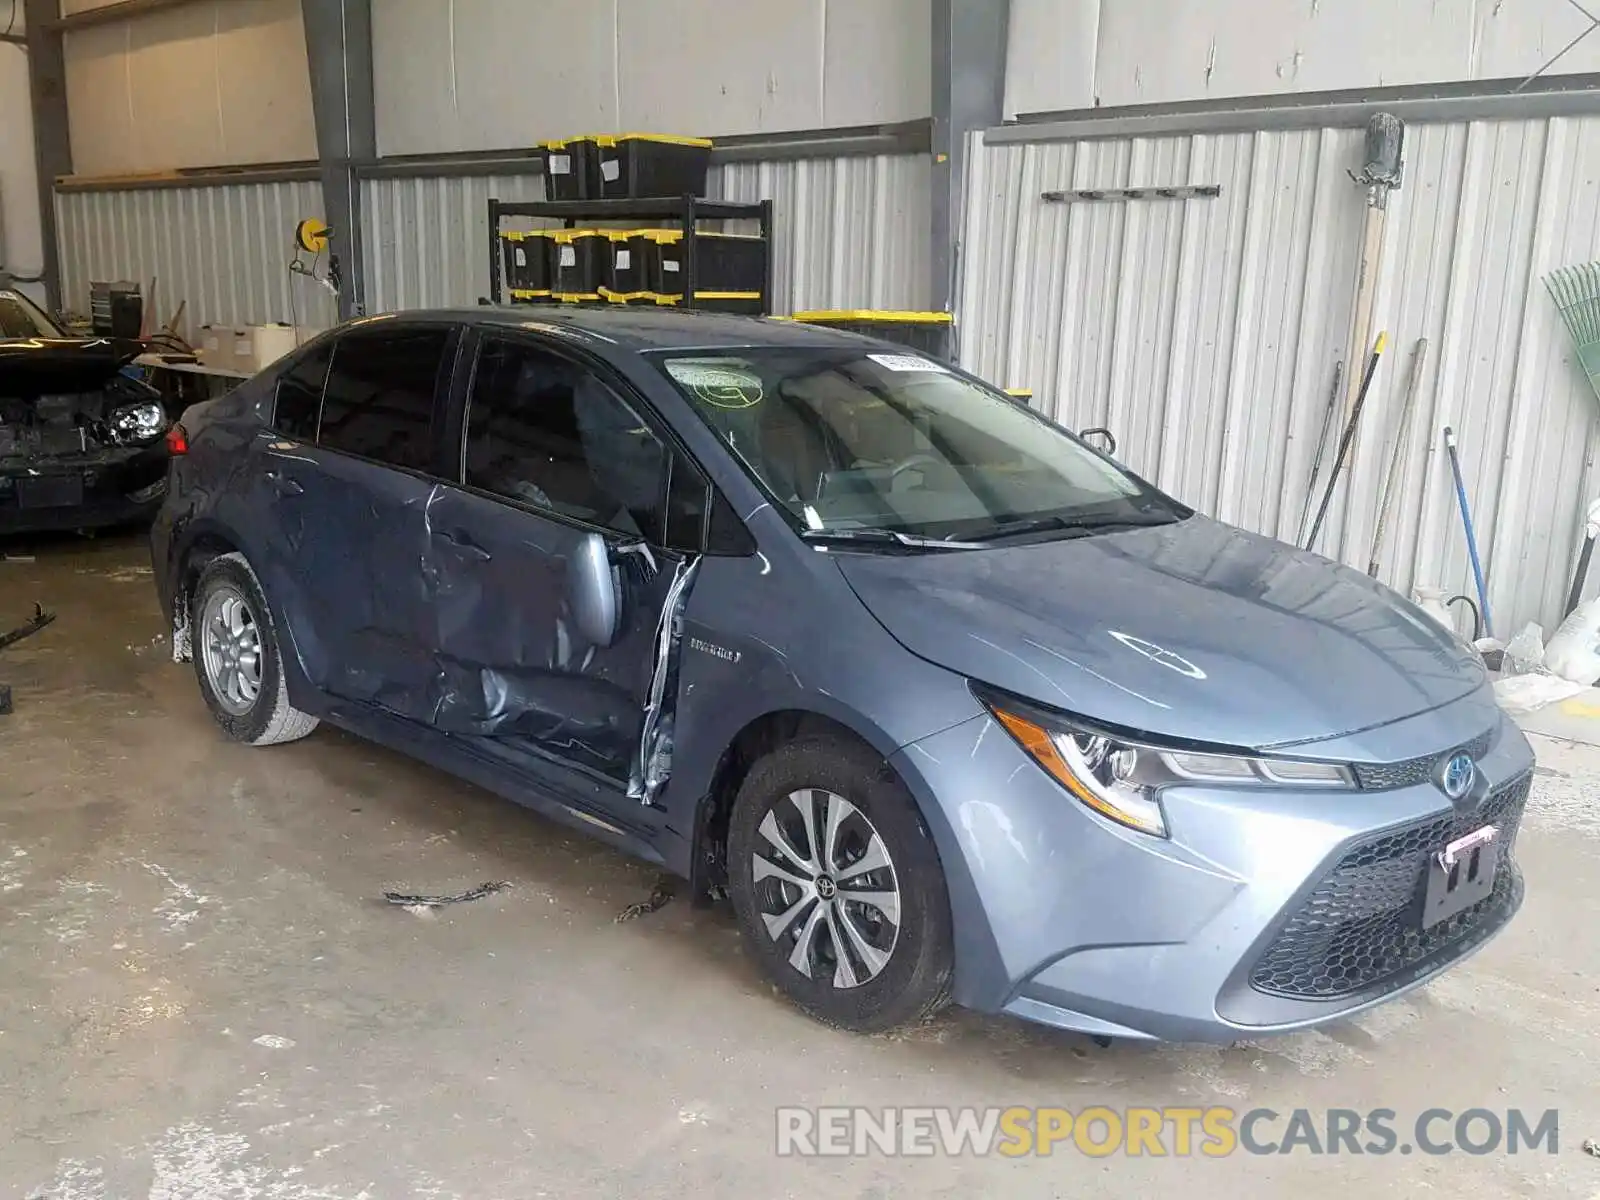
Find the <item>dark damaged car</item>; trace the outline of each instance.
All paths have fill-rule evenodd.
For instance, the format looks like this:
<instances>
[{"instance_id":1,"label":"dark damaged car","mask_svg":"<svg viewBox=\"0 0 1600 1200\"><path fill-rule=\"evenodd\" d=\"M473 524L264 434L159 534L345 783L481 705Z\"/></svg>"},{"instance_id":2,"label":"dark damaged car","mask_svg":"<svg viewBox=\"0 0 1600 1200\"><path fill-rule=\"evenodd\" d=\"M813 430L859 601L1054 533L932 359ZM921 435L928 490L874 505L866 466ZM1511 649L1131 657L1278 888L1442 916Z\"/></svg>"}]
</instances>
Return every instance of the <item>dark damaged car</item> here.
<instances>
[{"instance_id":1,"label":"dark damaged car","mask_svg":"<svg viewBox=\"0 0 1600 1200\"><path fill-rule=\"evenodd\" d=\"M170 424L158 393L124 371L142 347L132 340L71 337L22 293L0 289L0 533L87 529L150 521L165 496L168 454L164 439Z\"/></svg>"},{"instance_id":2,"label":"dark damaged car","mask_svg":"<svg viewBox=\"0 0 1600 1200\"><path fill-rule=\"evenodd\" d=\"M1105 1037L1225 1040L1328 1022L1399 994L1461 960L1510 922L1524 895L1514 842L1534 769L1528 742L1498 710L1481 660L1449 631L1362 573L1196 514L1035 412L953 367L880 342L794 324L686 312L479 310L372 317L329 333L223 399L188 410L176 434L171 493L152 531L156 583L207 705L228 735L257 746L302 737L322 719L437 764L690 878L695 896L727 892L753 958L794 1001L829 1023L867 1031L921 1018L948 1000Z\"/></svg>"}]
</instances>

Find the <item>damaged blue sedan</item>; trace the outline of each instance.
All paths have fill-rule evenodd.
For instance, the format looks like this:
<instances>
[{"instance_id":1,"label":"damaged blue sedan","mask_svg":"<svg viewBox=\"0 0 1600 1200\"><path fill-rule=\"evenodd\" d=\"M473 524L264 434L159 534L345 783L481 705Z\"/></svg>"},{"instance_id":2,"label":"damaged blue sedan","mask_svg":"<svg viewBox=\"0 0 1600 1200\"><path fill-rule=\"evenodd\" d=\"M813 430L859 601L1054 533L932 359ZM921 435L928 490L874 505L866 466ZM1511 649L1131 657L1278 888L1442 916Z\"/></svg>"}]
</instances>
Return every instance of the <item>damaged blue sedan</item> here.
<instances>
[{"instance_id":1,"label":"damaged blue sedan","mask_svg":"<svg viewBox=\"0 0 1600 1200\"><path fill-rule=\"evenodd\" d=\"M1475 950L1510 921L1524 896L1514 846L1534 767L1528 743L1498 709L1473 649L1381 585L1324 559L1197 515L1033 410L948 365L885 343L781 321L634 309L517 311L482 308L365 318L327 333L223 398L190 409L170 434L170 487L152 535L156 578L179 660L192 660L202 698L229 737L260 746L303 737L323 720L492 789L689 879L696 897L729 896L752 958L797 1005L827 1023L868 1032L917 1020L953 1001L1101 1037L1227 1040L1338 1019L1412 988Z\"/></svg>"}]
</instances>

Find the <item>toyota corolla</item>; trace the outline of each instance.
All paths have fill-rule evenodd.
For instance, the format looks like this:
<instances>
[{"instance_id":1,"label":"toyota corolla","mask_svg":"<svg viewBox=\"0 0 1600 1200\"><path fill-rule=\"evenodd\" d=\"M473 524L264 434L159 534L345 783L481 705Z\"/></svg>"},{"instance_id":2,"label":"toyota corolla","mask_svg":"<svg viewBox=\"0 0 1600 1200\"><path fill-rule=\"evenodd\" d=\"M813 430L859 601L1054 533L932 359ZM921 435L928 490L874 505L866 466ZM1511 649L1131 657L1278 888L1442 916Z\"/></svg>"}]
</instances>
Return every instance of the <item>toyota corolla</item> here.
<instances>
[{"instance_id":1,"label":"toyota corolla","mask_svg":"<svg viewBox=\"0 0 1600 1200\"><path fill-rule=\"evenodd\" d=\"M1528 743L1499 709L1473 649L1385 587L1325 559L1201 516L1031 409L947 364L879 342L798 325L694 313L476 310L368 318L331 331L220 400L192 408L173 432L170 489L152 538L158 588L205 702L229 736L258 746L305 736L322 720L445 768L691 879L696 896L729 895L755 962L801 1007L828 1023L870 1031L922 1018L949 1001L1104 1037L1226 1040L1337 1019L1401 993L1458 962L1508 923L1524 894L1514 845L1534 766Z\"/></svg>"}]
</instances>

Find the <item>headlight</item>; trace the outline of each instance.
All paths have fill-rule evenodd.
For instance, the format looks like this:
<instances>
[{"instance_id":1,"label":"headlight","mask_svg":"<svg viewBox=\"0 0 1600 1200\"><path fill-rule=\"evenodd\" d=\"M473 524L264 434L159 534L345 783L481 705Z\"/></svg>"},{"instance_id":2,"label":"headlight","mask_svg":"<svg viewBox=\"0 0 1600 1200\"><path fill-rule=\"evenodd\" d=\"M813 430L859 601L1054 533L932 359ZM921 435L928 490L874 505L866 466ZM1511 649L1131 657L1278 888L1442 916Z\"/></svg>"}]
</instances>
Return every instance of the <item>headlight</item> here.
<instances>
[{"instance_id":1,"label":"headlight","mask_svg":"<svg viewBox=\"0 0 1600 1200\"><path fill-rule=\"evenodd\" d=\"M1079 801L1100 814L1123 825L1157 837L1169 834L1159 794L1167 788L1205 783L1235 786L1354 787L1349 769L1339 764L1182 751L1126 742L1035 713L1025 714L990 700L984 700L995 717L1029 755Z\"/></svg>"},{"instance_id":2,"label":"headlight","mask_svg":"<svg viewBox=\"0 0 1600 1200\"><path fill-rule=\"evenodd\" d=\"M112 433L118 440L128 442L141 442L151 440L160 435L167 427L166 413L160 403L153 401L145 401L115 410L111 415L109 422Z\"/></svg>"}]
</instances>

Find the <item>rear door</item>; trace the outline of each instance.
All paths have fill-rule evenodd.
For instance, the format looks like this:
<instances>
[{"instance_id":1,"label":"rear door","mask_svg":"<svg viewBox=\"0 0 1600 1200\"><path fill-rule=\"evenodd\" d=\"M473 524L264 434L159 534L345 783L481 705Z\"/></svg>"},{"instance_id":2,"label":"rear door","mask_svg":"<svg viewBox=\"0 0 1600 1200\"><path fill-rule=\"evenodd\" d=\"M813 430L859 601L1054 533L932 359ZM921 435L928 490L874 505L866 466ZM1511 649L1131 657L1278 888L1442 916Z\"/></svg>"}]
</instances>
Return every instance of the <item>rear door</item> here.
<instances>
[{"instance_id":1,"label":"rear door","mask_svg":"<svg viewBox=\"0 0 1600 1200\"><path fill-rule=\"evenodd\" d=\"M432 601L422 567L427 538L427 503L439 480L443 401L459 339L457 325L384 321L354 327L330 343L324 383L311 421L315 360L291 371L280 385L275 421L277 436L264 447L265 469L260 475L262 502L275 506L273 526L292 584L294 610L289 617L309 679L325 692L425 721L432 715Z\"/></svg>"},{"instance_id":2,"label":"rear door","mask_svg":"<svg viewBox=\"0 0 1600 1200\"><path fill-rule=\"evenodd\" d=\"M708 484L695 466L621 382L602 367L531 336L484 333L460 390L461 484L441 491L430 507L429 566L435 587L438 647L446 688L436 716L440 728L525 750L595 776L644 799L646 716L655 685L661 713L672 703L667 679L657 671L664 611L685 598L704 524ZM591 643L573 620L573 564L584 542L598 532L609 548L621 599L619 633L608 647Z\"/></svg>"}]
</instances>

